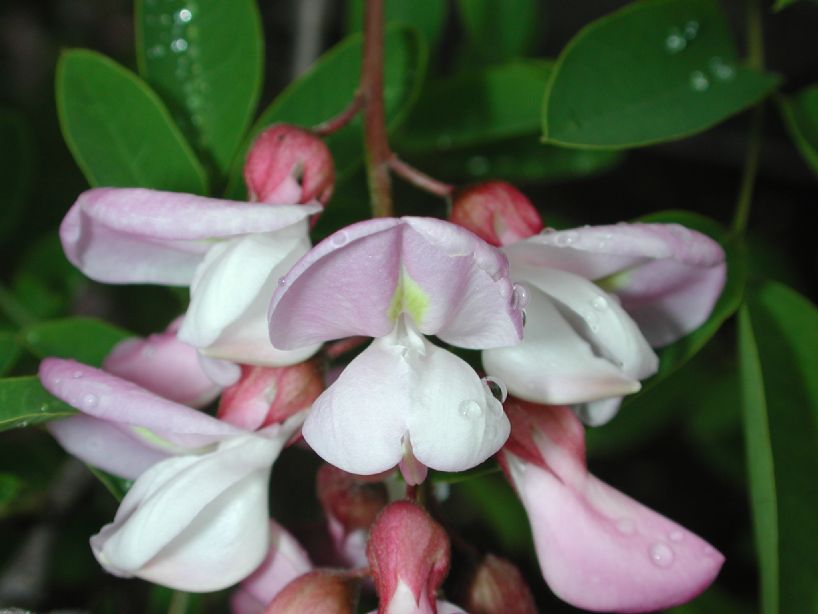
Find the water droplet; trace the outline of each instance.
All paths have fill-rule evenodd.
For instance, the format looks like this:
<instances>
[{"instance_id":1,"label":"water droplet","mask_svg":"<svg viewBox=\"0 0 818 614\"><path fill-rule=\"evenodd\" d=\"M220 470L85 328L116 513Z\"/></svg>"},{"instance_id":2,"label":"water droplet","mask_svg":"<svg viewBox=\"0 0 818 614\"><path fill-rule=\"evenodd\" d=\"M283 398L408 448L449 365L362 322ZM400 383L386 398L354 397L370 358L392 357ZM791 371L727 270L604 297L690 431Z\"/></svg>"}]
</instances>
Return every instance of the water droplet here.
<instances>
[{"instance_id":1,"label":"water droplet","mask_svg":"<svg viewBox=\"0 0 818 614\"><path fill-rule=\"evenodd\" d=\"M176 53L181 53L188 49L188 42L182 38L178 38L173 41L170 46L172 51Z\"/></svg>"},{"instance_id":2,"label":"water droplet","mask_svg":"<svg viewBox=\"0 0 818 614\"><path fill-rule=\"evenodd\" d=\"M539 233L542 235L548 235L556 233L557 231L555 228L551 227L546 227Z\"/></svg>"},{"instance_id":3,"label":"water droplet","mask_svg":"<svg viewBox=\"0 0 818 614\"><path fill-rule=\"evenodd\" d=\"M512 310L522 310L528 305L529 297L527 290L524 286L514 283L511 301Z\"/></svg>"},{"instance_id":4,"label":"water droplet","mask_svg":"<svg viewBox=\"0 0 818 614\"><path fill-rule=\"evenodd\" d=\"M684 29L684 35L686 39L691 40L695 38L699 30L699 23L694 20L690 20L685 24Z\"/></svg>"},{"instance_id":5,"label":"water droplet","mask_svg":"<svg viewBox=\"0 0 818 614\"><path fill-rule=\"evenodd\" d=\"M692 72L690 76L690 83L691 87L694 91L703 92L709 88L710 84L709 80L705 74L701 71L696 70Z\"/></svg>"},{"instance_id":6,"label":"water droplet","mask_svg":"<svg viewBox=\"0 0 818 614\"><path fill-rule=\"evenodd\" d=\"M483 156L471 156L467 162L467 168L469 173L474 176L482 176L488 173L490 169L490 164L487 158Z\"/></svg>"},{"instance_id":7,"label":"water droplet","mask_svg":"<svg viewBox=\"0 0 818 614\"><path fill-rule=\"evenodd\" d=\"M574 243L577 237L577 233L573 231L568 231L559 233L555 238L555 242L557 246L564 247L568 246Z\"/></svg>"},{"instance_id":8,"label":"water droplet","mask_svg":"<svg viewBox=\"0 0 818 614\"><path fill-rule=\"evenodd\" d=\"M617 521L616 526L617 530L621 533L625 535L630 535L634 534L635 530L635 524L633 520L629 518L622 518Z\"/></svg>"},{"instance_id":9,"label":"water droplet","mask_svg":"<svg viewBox=\"0 0 818 614\"><path fill-rule=\"evenodd\" d=\"M278 285L282 287L284 287L287 285L287 281L285 277L283 276L278 278Z\"/></svg>"},{"instance_id":10,"label":"water droplet","mask_svg":"<svg viewBox=\"0 0 818 614\"><path fill-rule=\"evenodd\" d=\"M192 18L192 12L188 9L185 8L180 10L177 14L177 18L179 22L186 23L190 22Z\"/></svg>"},{"instance_id":11,"label":"water droplet","mask_svg":"<svg viewBox=\"0 0 818 614\"><path fill-rule=\"evenodd\" d=\"M590 302L593 308L598 311L604 311L608 308L608 303L606 299L602 296L597 296Z\"/></svg>"},{"instance_id":12,"label":"water droplet","mask_svg":"<svg viewBox=\"0 0 818 614\"><path fill-rule=\"evenodd\" d=\"M678 543L684 540L684 533L679 530L675 530L671 532L668 536L671 541Z\"/></svg>"},{"instance_id":13,"label":"water droplet","mask_svg":"<svg viewBox=\"0 0 818 614\"><path fill-rule=\"evenodd\" d=\"M72 378L74 379L78 379L82 377L83 375L81 371L74 371L72 374Z\"/></svg>"},{"instance_id":14,"label":"water droplet","mask_svg":"<svg viewBox=\"0 0 818 614\"><path fill-rule=\"evenodd\" d=\"M330 239L331 244L336 247L340 247L345 245L348 241L348 234L344 231L339 231L333 235Z\"/></svg>"},{"instance_id":15,"label":"water droplet","mask_svg":"<svg viewBox=\"0 0 818 614\"><path fill-rule=\"evenodd\" d=\"M99 399L96 394L91 393L87 393L82 399L82 406L86 408L92 409L96 407L99 403Z\"/></svg>"},{"instance_id":16,"label":"water droplet","mask_svg":"<svg viewBox=\"0 0 818 614\"><path fill-rule=\"evenodd\" d=\"M674 560L674 554L672 549L666 544L662 542L656 542L649 547L649 555L651 560L656 567L666 568L670 567Z\"/></svg>"},{"instance_id":17,"label":"water droplet","mask_svg":"<svg viewBox=\"0 0 818 614\"><path fill-rule=\"evenodd\" d=\"M39 410L40 412L44 412L48 411L49 407L47 403L44 403L40 405Z\"/></svg>"},{"instance_id":18,"label":"water droplet","mask_svg":"<svg viewBox=\"0 0 818 614\"><path fill-rule=\"evenodd\" d=\"M482 415L482 408L478 402L474 400L463 400L459 406L459 414L465 418L476 418Z\"/></svg>"},{"instance_id":19,"label":"water droplet","mask_svg":"<svg viewBox=\"0 0 818 614\"><path fill-rule=\"evenodd\" d=\"M148 49L147 53L148 59L154 59L162 57L165 55L165 48L160 45L154 45Z\"/></svg>"},{"instance_id":20,"label":"water droplet","mask_svg":"<svg viewBox=\"0 0 818 614\"><path fill-rule=\"evenodd\" d=\"M489 376L482 380L491 393L500 403L504 403L507 397L507 388L502 380Z\"/></svg>"},{"instance_id":21,"label":"water droplet","mask_svg":"<svg viewBox=\"0 0 818 614\"><path fill-rule=\"evenodd\" d=\"M735 69L719 57L712 57L709 63L710 71L716 79L723 80L723 81L730 80L735 76Z\"/></svg>"},{"instance_id":22,"label":"water droplet","mask_svg":"<svg viewBox=\"0 0 818 614\"><path fill-rule=\"evenodd\" d=\"M523 327L525 327L527 320L526 312L527 311L523 310L521 312L522 319L522 323Z\"/></svg>"},{"instance_id":23,"label":"water droplet","mask_svg":"<svg viewBox=\"0 0 818 614\"><path fill-rule=\"evenodd\" d=\"M582 314L582 316L591 332L594 333L598 332L600 327L599 324L599 319L596 313L588 311Z\"/></svg>"},{"instance_id":24,"label":"water droplet","mask_svg":"<svg viewBox=\"0 0 818 614\"><path fill-rule=\"evenodd\" d=\"M677 28L673 28L665 39L665 48L668 53L675 54L684 50L687 45L687 40Z\"/></svg>"}]
</instances>

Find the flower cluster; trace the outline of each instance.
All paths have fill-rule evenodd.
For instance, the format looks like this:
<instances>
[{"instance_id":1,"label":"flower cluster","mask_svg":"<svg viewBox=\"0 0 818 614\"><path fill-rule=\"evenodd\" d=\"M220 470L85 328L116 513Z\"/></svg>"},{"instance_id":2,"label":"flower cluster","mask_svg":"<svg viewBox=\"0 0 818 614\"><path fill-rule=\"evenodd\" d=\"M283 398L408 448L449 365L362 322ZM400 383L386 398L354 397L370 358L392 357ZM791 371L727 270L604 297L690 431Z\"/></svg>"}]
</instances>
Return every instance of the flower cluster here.
<instances>
[{"instance_id":1,"label":"flower cluster","mask_svg":"<svg viewBox=\"0 0 818 614\"><path fill-rule=\"evenodd\" d=\"M496 457L528 513L543 576L558 597L591 610L646 611L682 603L702 591L716 576L724 558L703 540L596 479L586 471L583 422L600 425L613 417L623 396L634 392L659 366L654 350L694 330L708 317L725 281L724 253L712 239L677 225L625 224L557 231L544 227L536 209L511 185L493 181L456 193L450 221L417 217L372 219L343 228L311 249L308 218L319 214L334 188L332 158L321 140L292 126L274 126L261 136L247 158L245 176L253 202L243 203L142 189L93 189L81 195L62 223L61 238L67 257L89 277L103 282L189 285L189 308L166 332L117 345L100 370L66 360L47 359L39 371L44 387L82 412L50 426L64 448L93 466L134 481L114 519L90 540L96 558L110 573L141 578L186 591L214 591L244 581L232 600L234 612L352 612L359 579L371 576L384 613L462 612L437 596L451 563L449 535L423 507L394 494L396 468L410 491L424 483L429 469L457 473ZM323 554L335 567L315 566L295 538L268 516L268 485L271 468L282 450L302 437L327 464L318 472L318 495L327 517L330 548ZM476 612L535 612L534 600L514 565L489 553L477 567L463 605ZM327 341L352 338L374 339L331 381L325 374ZM485 375L464 359L462 350L480 350ZM215 417L200 410L220 397Z\"/></svg>"}]
</instances>

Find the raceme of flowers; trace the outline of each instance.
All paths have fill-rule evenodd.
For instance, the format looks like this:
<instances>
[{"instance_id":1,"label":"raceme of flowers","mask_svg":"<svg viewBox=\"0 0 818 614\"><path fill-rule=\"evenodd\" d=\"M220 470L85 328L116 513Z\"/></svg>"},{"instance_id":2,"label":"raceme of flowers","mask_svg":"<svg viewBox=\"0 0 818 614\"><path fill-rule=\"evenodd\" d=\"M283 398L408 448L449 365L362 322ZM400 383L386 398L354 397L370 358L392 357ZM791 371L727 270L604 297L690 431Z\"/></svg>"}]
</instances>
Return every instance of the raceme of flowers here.
<instances>
[{"instance_id":1,"label":"raceme of flowers","mask_svg":"<svg viewBox=\"0 0 818 614\"><path fill-rule=\"evenodd\" d=\"M112 522L90 540L95 557L109 572L189 591L214 591L245 580L231 602L235 613L306 611L320 603L327 611L352 612L356 579L371 575L384 613L464 611L436 596L450 565L449 535L425 510L393 494L395 468L408 486L424 483L428 470L465 471L496 455L528 514L543 575L554 592L569 603L592 610L647 611L685 602L709 586L721 567L723 557L694 534L598 481L585 469L583 421L598 425L614 417L622 396L635 392L659 365L654 351L700 326L711 312L725 281L724 253L712 239L677 225L627 224L544 232L538 213L515 188L496 182L474 186L457 197L450 221L418 217L372 219L344 228L310 249L309 218L320 213L332 190L331 157L319 139L279 125L262 136L248 158L245 175L254 202L243 203L144 189L95 188L79 196L59 231L67 258L91 278L108 283L148 283L190 286L189 309L163 333L122 342L99 370L69 360L46 359L39 370L43 386L81 412L49 427L64 448L93 466L134 481ZM314 565L296 539L268 516L268 480L274 461L303 434L304 441L329 465L319 473L318 494L327 517L337 570ZM512 564L490 555L475 577L466 610L501 611L503 599L535 612L530 592ZM326 341L372 337L372 341L330 383L323 380ZM481 350L485 377L457 354L458 348ZM221 396L216 417L199 410Z\"/></svg>"}]
</instances>

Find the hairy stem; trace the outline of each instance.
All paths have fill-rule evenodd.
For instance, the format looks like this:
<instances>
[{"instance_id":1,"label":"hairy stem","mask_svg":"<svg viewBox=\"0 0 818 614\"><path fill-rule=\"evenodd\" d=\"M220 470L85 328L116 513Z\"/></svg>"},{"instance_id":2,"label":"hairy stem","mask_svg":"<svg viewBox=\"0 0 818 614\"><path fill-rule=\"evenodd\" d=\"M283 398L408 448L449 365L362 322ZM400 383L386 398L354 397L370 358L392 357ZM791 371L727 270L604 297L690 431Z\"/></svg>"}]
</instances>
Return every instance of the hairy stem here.
<instances>
[{"instance_id":1,"label":"hairy stem","mask_svg":"<svg viewBox=\"0 0 818 614\"><path fill-rule=\"evenodd\" d=\"M389 166L393 172L415 186L423 190L438 196L446 198L452 195L455 188L453 185L437 180L399 159L397 155L393 153L389 161Z\"/></svg>"}]
</instances>

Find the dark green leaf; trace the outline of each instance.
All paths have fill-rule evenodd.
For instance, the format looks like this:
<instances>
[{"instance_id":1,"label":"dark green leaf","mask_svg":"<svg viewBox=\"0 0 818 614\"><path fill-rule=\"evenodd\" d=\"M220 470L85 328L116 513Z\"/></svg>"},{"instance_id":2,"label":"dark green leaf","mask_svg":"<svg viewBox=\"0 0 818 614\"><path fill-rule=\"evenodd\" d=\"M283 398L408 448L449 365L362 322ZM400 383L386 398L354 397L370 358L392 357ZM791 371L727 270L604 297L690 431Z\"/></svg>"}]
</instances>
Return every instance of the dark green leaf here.
<instances>
[{"instance_id":1,"label":"dark green leaf","mask_svg":"<svg viewBox=\"0 0 818 614\"><path fill-rule=\"evenodd\" d=\"M5 375L15 364L19 355L20 349L16 334L10 332L2 331L0 334L0 376Z\"/></svg>"},{"instance_id":2,"label":"dark green leaf","mask_svg":"<svg viewBox=\"0 0 818 614\"><path fill-rule=\"evenodd\" d=\"M135 10L138 66L140 74L164 100L180 128L209 167L215 169L218 176L225 176L256 108L262 81L263 55L263 41L260 19L255 0L203 0L193 3L183 0L136 0Z\"/></svg>"},{"instance_id":3,"label":"dark green leaf","mask_svg":"<svg viewBox=\"0 0 818 614\"><path fill-rule=\"evenodd\" d=\"M535 137L529 136L499 142L483 147L471 147L426 155L409 156L408 159L418 167L435 169L436 176L451 181L472 181L488 179L499 179L515 183L537 183L558 181L591 175L608 170L620 162L623 156L622 152L580 150L544 145Z\"/></svg>"},{"instance_id":4,"label":"dark green leaf","mask_svg":"<svg viewBox=\"0 0 818 614\"><path fill-rule=\"evenodd\" d=\"M0 226L0 240L7 239L18 225L30 187L33 159L33 141L30 129L22 116L9 110L0 109L0 141L3 145L0 155L0 201L3 207L3 222Z\"/></svg>"},{"instance_id":5,"label":"dark green leaf","mask_svg":"<svg viewBox=\"0 0 818 614\"><path fill-rule=\"evenodd\" d=\"M424 151L446 149L485 143L522 135L535 135L540 125L541 102L551 65L548 61L534 60L497 66L431 83L425 90L397 138L396 149L400 151Z\"/></svg>"},{"instance_id":6,"label":"dark green leaf","mask_svg":"<svg viewBox=\"0 0 818 614\"><path fill-rule=\"evenodd\" d=\"M112 475L102 470L89 465L88 468L91 472L105 487L114 497L118 501L122 500L132 485L133 481Z\"/></svg>"},{"instance_id":7,"label":"dark green leaf","mask_svg":"<svg viewBox=\"0 0 818 614\"><path fill-rule=\"evenodd\" d=\"M800 152L812 171L818 174L818 86L812 86L791 97L780 97L779 102L779 107L791 136Z\"/></svg>"},{"instance_id":8,"label":"dark green leaf","mask_svg":"<svg viewBox=\"0 0 818 614\"><path fill-rule=\"evenodd\" d=\"M460 482L455 485L453 489L466 500L468 510L477 516L480 522L488 524L503 546L511 552L519 553L527 549L531 542L530 530L525 511L515 492L502 476L491 474Z\"/></svg>"},{"instance_id":9,"label":"dark green leaf","mask_svg":"<svg viewBox=\"0 0 818 614\"><path fill-rule=\"evenodd\" d=\"M813 611L818 601L818 550L812 537L818 534L818 481L818 379L814 376L818 370L818 310L808 301L792 290L778 283L767 282L752 290L740 312L739 345L747 458L756 542L761 575L762 611L766 614Z\"/></svg>"},{"instance_id":10,"label":"dark green leaf","mask_svg":"<svg viewBox=\"0 0 818 614\"><path fill-rule=\"evenodd\" d=\"M61 56L57 69L56 93L59 117L64 137L77 163L92 186L142 187L204 194L207 190L204 171L165 107L153 91L133 73L100 54L87 50L70 50Z\"/></svg>"},{"instance_id":11,"label":"dark green leaf","mask_svg":"<svg viewBox=\"0 0 818 614\"><path fill-rule=\"evenodd\" d=\"M543 123L544 138L552 143L580 147L628 148L681 138L704 130L758 102L778 84L778 77L739 66L727 23L715 0L657 0L633 3L621 10L591 23L572 39L558 59L546 90Z\"/></svg>"},{"instance_id":12,"label":"dark green leaf","mask_svg":"<svg viewBox=\"0 0 818 614\"><path fill-rule=\"evenodd\" d=\"M16 428L20 428L39 423L72 415L76 413L75 409L55 398L43 388L36 376L21 377L0 379L0 431Z\"/></svg>"},{"instance_id":13,"label":"dark green leaf","mask_svg":"<svg viewBox=\"0 0 818 614\"><path fill-rule=\"evenodd\" d=\"M692 212L682 211L668 211L652 214L639 219L643 222L678 223L703 233L720 242L726 253L727 265L727 278L725 286L709 318L696 330L658 351L660 364L658 372L643 383L643 390L654 385L672 373L704 347L720 328L723 323L737 310L741 302L747 278L747 259L746 250L742 238L734 235L727 235L721 225L709 218Z\"/></svg>"},{"instance_id":14,"label":"dark green leaf","mask_svg":"<svg viewBox=\"0 0 818 614\"><path fill-rule=\"evenodd\" d=\"M773 10L777 12L795 3L799 0L776 0L773 6Z\"/></svg>"},{"instance_id":15,"label":"dark green leaf","mask_svg":"<svg viewBox=\"0 0 818 614\"><path fill-rule=\"evenodd\" d=\"M397 24L402 23L414 27L419 33L423 35L428 45L434 45L440 37L448 13L448 3L437 0L385 0L385 19L387 24ZM362 31L364 0L350 0L347 5L347 28L349 33L354 33Z\"/></svg>"},{"instance_id":16,"label":"dark green leaf","mask_svg":"<svg viewBox=\"0 0 818 614\"><path fill-rule=\"evenodd\" d=\"M533 45L536 41L541 14L541 3L535 0L458 0L458 8L463 20L468 37L468 42L465 54L469 65L477 63L500 62L522 56L531 51Z\"/></svg>"},{"instance_id":17,"label":"dark green leaf","mask_svg":"<svg viewBox=\"0 0 818 614\"><path fill-rule=\"evenodd\" d=\"M277 97L256 122L231 173L231 180L227 192L229 197L239 200L244 199L245 189L242 180L242 171L245 155L253 139L264 129L277 122L285 122L305 127L311 127L335 116L344 110L353 98L357 88L360 75L362 40L361 35L353 35L344 40L320 58L312 68ZM388 126L393 129L401 122L414 100L416 91L423 79L426 62L426 47L414 30L403 27L387 28L385 58L385 84L384 93ZM337 174L341 179L360 164L363 153L361 120L359 116L346 126L326 139L335 161Z\"/></svg>"},{"instance_id":18,"label":"dark green leaf","mask_svg":"<svg viewBox=\"0 0 818 614\"><path fill-rule=\"evenodd\" d=\"M7 508L14 503L20 493L23 489L23 483L18 475L2 472L0 475L0 516L2 516Z\"/></svg>"},{"instance_id":19,"label":"dark green leaf","mask_svg":"<svg viewBox=\"0 0 818 614\"><path fill-rule=\"evenodd\" d=\"M114 345L133 335L126 331L102 321L83 317L72 317L35 324L29 327L23 333L23 339L34 354L41 358L52 356L63 358L72 358L83 363L99 367Z\"/></svg>"}]
</instances>

